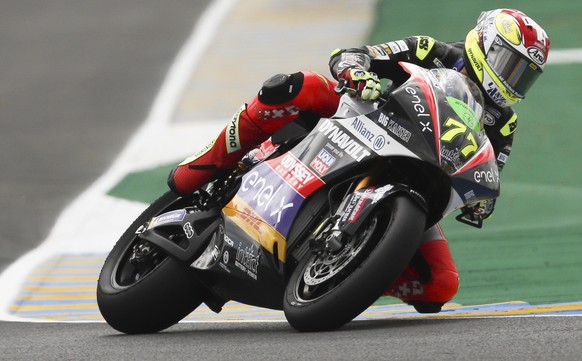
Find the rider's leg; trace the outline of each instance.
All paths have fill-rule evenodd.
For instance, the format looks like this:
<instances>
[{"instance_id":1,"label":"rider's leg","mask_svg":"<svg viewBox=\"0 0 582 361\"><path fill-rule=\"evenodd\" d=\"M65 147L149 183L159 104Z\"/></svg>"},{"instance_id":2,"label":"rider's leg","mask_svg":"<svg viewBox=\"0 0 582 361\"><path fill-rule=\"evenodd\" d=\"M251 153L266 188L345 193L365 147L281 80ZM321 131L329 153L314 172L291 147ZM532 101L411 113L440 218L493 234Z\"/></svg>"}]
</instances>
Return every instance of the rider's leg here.
<instances>
[{"instance_id":1,"label":"rider's leg","mask_svg":"<svg viewBox=\"0 0 582 361\"><path fill-rule=\"evenodd\" d=\"M249 151L287 124L297 119L301 112L308 111L323 117L329 117L334 114L339 103L339 97L334 91L335 82L318 74L311 72L299 72L288 75L280 74L272 77L265 82L257 95L247 104L242 106L225 128L221 132L217 138L197 153L178 165L169 175L168 184L173 191L180 194L189 194L208 182L217 170L228 169L232 167Z\"/></svg>"},{"instance_id":2,"label":"rider's leg","mask_svg":"<svg viewBox=\"0 0 582 361\"><path fill-rule=\"evenodd\" d=\"M435 225L424 233L422 243L413 259L396 281L385 291L384 295L394 296L414 306L420 313L432 313L439 312L443 304L451 300L458 290L459 284L458 273L445 237L439 225Z\"/></svg>"}]
</instances>

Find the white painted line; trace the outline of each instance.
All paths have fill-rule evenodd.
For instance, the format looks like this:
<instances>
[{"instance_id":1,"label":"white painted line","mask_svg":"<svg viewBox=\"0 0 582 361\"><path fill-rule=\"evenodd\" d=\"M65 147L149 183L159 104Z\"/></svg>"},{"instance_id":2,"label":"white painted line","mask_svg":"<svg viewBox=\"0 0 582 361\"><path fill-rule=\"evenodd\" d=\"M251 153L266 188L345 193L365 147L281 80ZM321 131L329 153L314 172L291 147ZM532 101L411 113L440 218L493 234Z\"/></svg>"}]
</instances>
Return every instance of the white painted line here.
<instances>
[{"instance_id":1,"label":"white painted line","mask_svg":"<svg viewBox=\"0 0 582 361\"><path fill-rule=\"evenodd\" d=\"M99 203L101 199L108 190L120 181L125 174L132 169L132 164L140 158L140 150L147 141L167 128L177 104L187 85L193 70L198 64L225 17L238 0L215 0L207 7L194 28L191 35L177 56L155 100L146 120L137 133L133 136L120 155L104 175L97 180L62 212L46 240L37 248L26 254L5 270L0 276L0 320L9 321L32 321L10 315L8 309L18 293L25 278L36 266L59 250L67 249L63 246L79 238L79 234L70 230L76 225L82 224L91 218L93 209L92 204Z\"/></svg>"},{"instance_id":2,"label":"white painted line","mask_svg":"<svg viewBox=\"0 0 582 361\"><path fill-rule=\"evenodd\" d=\"M582 48L575 48L573 49L568 49L550 50L548 60L548 64L567 64L582 63Z\"/></svg>"}]
</instances>

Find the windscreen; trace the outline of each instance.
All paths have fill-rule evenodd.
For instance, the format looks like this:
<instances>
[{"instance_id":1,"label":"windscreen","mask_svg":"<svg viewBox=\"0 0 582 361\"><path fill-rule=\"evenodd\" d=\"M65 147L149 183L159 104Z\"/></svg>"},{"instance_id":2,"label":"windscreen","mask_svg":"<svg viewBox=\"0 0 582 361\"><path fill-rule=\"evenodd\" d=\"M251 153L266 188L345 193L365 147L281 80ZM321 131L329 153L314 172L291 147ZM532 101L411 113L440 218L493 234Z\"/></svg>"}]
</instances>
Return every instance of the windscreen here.
<instances>
[{"instance_id":1,"label":"windscreen","mask_svg":"<svg viewBox=\"0 0 582 361\"><path fill-rule=\"evenodd\" d=\"M443 90L445 94L447 101L451 107L463 122L472 129L477 132L481 131L482 127L484 100L481 92L476 84L467 77L460 73L444 69L433 69L429 72L434 76L434 85Z\"/></svg>"}]
</instances>

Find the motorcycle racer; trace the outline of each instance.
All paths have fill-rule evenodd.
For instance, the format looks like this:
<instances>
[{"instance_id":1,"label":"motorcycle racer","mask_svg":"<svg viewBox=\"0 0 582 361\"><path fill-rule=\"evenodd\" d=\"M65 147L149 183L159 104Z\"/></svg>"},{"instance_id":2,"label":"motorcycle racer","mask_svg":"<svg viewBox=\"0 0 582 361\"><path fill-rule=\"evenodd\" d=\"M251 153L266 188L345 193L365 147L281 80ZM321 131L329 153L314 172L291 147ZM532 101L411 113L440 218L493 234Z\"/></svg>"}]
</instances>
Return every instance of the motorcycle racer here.
<instances>
[{"instance_id":1,"label":"motorcycle racer","mask_svg":"<svg viewBox=\"0 0 582 361\"><path fill-rule=\"evenodd\" d=\"M464 42L445 43L426 36L415 36L371 46L335 50L330 57L330 70L335 79L345 79L349 87L357 90L357 97L366 101L375 101L383 91L379 79L390 79L394 85L401 85L409 76L398 64L401 60L426 68L449 68L460 72L472 79L480 88L485 97L484 122L486 132L494 148L499 170L503 168L509 157L517 124L517 116L511 107L524 99L527 92L542 72L548 56L550 42L545 32L537 23L522 12L511 9L498 9L482 12L475 28L469 31ZM338 107L340 96L334 92L335 81L317 73L304 71L291 74L278 74L268 79L254 98L242 106L215 140L172 170L168 180L169 188L179 194L189 194L208 182L218 172L232 168L246 153L290 122L299 121L308 127L314 127L320 117L331 117ZM415 256L403 273L385 292L415 306L418 312L439 312L443 304L451 300L458 290L458 273L441 227L436 225L424 233L423 242ZM494 201L482 201L467 207L464 212L470 220L487 219L494 210Z\"/></svg>"}]
</instances>

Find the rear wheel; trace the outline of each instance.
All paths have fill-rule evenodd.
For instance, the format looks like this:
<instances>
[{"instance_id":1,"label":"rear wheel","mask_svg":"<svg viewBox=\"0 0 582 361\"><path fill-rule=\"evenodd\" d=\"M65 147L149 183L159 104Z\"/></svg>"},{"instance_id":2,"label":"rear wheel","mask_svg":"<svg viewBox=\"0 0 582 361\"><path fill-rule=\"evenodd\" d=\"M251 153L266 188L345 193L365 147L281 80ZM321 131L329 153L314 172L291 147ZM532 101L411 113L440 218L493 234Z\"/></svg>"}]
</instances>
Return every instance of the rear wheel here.
<instances>
[{"instance_id":1,"label":"rear wheel","mask_svg":"<svg viewBox=\"0 0 582 361\"><path fill-rule=\"evenodd\" d=\"M196 279L193 269L168 256L152 244L141 240L136 235L136 230L153 217L172 210L183 208L188 205L189 201L168 192L153 203L139 216L120 238L105 261L98 281L97 302L102 315L110 326L121 332L130 334L158 332L177 323L201 304L203 287Z\"/></svg>"},{"instance_id":2,"label":"rear wheel","mask_svg":"<svg viewBox=\"0 0 582 361\"><path fill-rule=\"evenodd\" d=\"M426 215L414 201L404 194L399 194L394 196L387 205L373 212L354 235L343 240L341 249L333 251L327 249L311 253L307 253L295 269L288 282L284 299L284 312L291 326L300 331L323 331L335 329L350 321L371 305L400 274L406 266L418 247L424 230Z\"/></svg>"}]
</instances>

